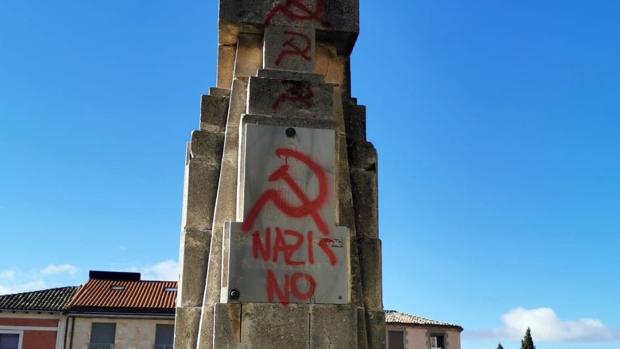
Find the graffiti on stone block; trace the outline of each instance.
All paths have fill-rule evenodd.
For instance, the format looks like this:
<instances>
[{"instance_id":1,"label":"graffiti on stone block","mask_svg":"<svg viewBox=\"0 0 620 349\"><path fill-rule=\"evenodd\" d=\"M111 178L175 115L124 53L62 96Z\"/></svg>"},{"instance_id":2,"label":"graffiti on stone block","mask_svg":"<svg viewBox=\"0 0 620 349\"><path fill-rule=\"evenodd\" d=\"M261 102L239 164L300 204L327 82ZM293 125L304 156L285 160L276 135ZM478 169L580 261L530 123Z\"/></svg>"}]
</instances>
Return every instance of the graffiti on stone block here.
<instances>
[{"instance_id":1,"label":"graffiti on stone block","mask_svg":"<svg viewBox=\"0 0 620 349\"><path fill-rule=\"evenodd\" d=\"M277 148L274 154L284 162L268 176L268 181L275 184L283 184L299 202L294 203L286 199L286 195L281 189L266 189L252 204L241 225L241 232L251 234L251 256L254 261L271 265L266 269L265 278L266 293L269 302L278 303L286 306L293 301L308 301L313 297L317 288L317 280L310 270L302 267L314 265L318 257L328 262L330 268L334 268L339 261L333 248L342 248L343 242L332 238L330 228L319 212L325 206L329 198L328 178L323 168L308 155L298 150L287 148ZM297 219L311 219L316 230L300 231L291 227L271 226L256 228L254 226L258 218L268 205L275 207L280 214L290 219L293 227ZM295 160L295 166L303 166L305 171L310 171L318 186L317 193L313 197L304 191L303 186L296 182L291 173L291 160ZM283 275L275 273L273 266L283 265L288 267L289 272ZM304 268L296 272L295 267Z\"/></svg>"},{"instance_id":2,"label":"graffiti on stone block","mask_svg":"<svg viewBox=\"0 0 620 349\"><path fill-rule=\"evenodd\" d=\"M282 50L279 54L275 62L276 65L280 65L284 59L290 56L297 56L302 57L305 61L310 61L312 57L311 56L312 41L306 34L294 31L285 31L284 33L288 38L282 45Z\"/></svg>"},{"instance_id":3,"label":"graffiti on stone block","mask_svg":"<svg viewBox=\"0 0 620 349\"><path fill-rule=\"evenodd\" d=\"M322 18L324 9L323 0L316 0L315 7L313 10L301 0L284 0L272 8L267 14L264 21L265 26L269 26L277 15L280 14L284 16L292 22L306 22L317 23L325 27L331 27L330 23Z\"/></svg>"},{"instance_id":4,"label":"graffiti on stone block","mask_svg":"<svg viewBox=\"0 0 620 349\"><path fill-rule=\"evenodd\" d=\"M268 189L260 196L246 217L241 227L243 231L248 231L252 226L257 217L266 205L271 202L285 215L292 218L297 218L310 216L314 221L318 229L325 235L329 235L329 229L324 221L320 216L318 211L325 203L327 199L327 177L322 168L307 155L293 149L283 148L276 149L276 155L280 158L284 159L284 164L274 171L268 178L269 182L283 181L297 197L302 204L296 205L287 202L284 197L281 191L276 189ZM294 158L307 166L317 178L319 186L319 191L317 197L311 200L307 196L289 173L290 167L288 163L288 158Z\"/></svg>"},{"instance_id":5,"label":"graffiti on stone block","mask_svg":"<svg viewBox=\"0 0 620 349\"><path fill-rule=\"evenodd\" d=\"M285 91L280 94L273 103L272 108L274 111L278 111L280 109L281 105L287 102L291 102L299 104L306 107L306 108L310 108L314 106L314 92L311 84L301 81L284 81L283 84L287 87Z\"/></svg>"}]
</instances>

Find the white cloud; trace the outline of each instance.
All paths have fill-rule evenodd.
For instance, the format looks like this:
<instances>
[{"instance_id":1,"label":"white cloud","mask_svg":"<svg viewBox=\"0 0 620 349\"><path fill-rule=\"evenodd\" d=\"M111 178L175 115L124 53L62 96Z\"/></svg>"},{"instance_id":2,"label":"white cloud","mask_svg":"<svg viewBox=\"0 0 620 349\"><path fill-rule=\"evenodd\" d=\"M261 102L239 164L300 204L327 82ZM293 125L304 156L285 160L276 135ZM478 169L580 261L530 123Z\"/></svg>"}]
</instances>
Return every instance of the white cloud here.
<instances>
[{"instance_id":1,"label":"white cloud","mask_svg":"<svg viewBox=\"0 0 620 349\"><path fill-rule=\"evenodd\" d=\"M13 268L0 271L0 294L5 294L18 293L44 289L50 287L57 287L75 283L74 279L79 269L72 264L51 264L45 267L26 270L21 270Z\"/></svg>"},{"instance_id":2,"label":"white cloud","mask_svg":"<svg viewBox=\"0 0 620 349\"><path fill-rule=\"evenodd\" d=\"M501 316L504 328L488 331L465 331L463 337L474 340L478 339L517 340L522 339L527 327L531 328L532 334L535 341L561 342L593 342L620 341L620 329L608 327L601 320L589 318L583 318L575 320L564 320L560 319L553 309L544 307L532 309L527 309L522 307L518 307L509 311Z\"/></svg>"},{"instance_id":3,"label":"white cloud","mask_svg":"<svg viewBox=\"0 0 620 349\"><path fill-rule=\"evenodd\" d=\"M501 317L505 327L499 331L512 338L516 339L522 337L527 327L531 328L533 337L542 341L571 342L577 341L586 342L611 341L620 340L620 330L611 328L606 326L598 319L585 318L574 320L563 320L559 318L553 309L547 308L527 309L520 307L508 312Z\"/></svg>"},{"instance_id":4,"label":"white cloud","mask_svg":"<svg viewBox=\"0 0 620 349\"><path fill-rule=\"evenodd\" d=\"M14 281L15 279L15 271L10 269L6 270L0 271L0 280L5 280Z\"/></svg>"},{"instance_id":5,"label":"white cloud","mask_svg":"<svg viewBox=\"0 0 620 349\"><path fill-rule=\"evenodd\" d=\"M5 286L1 285L0 286L0 295L9 294L13 293L11 289Z\"/></svg>"},{"instance_id":6,"label":"white cloud","mask_svg":"<svg viewBox=\"0 0 620 349\"><path fill-rule=\"evenodd\" d=\"M77 273L78 269L78 268L73 265L69 264L66 264L58 265L51 264L41 270L41 274L46 275L53 275L65 273L73 275L73 274Z\"/></svg>"},{"instance_id":7,"label":"white cloud","mask_svg":"<svg viewBox=\"0 0 620 349\"><path fill-rule=\"evenodd\" d=\"M177 261L171 260L166 260L147 267L139 268L131 268L134 270L139 271L142 275L142 280L169 280L174 281L178 280L178 271L179 269Z\"/></svg>"},{"instance_id":8,"label":"white cloud","mask_svg":"<svg viewBox=\"0 0 620 349\"><path fill-rule=\"evenodd\" d=\"M0 285L0 295L4 294L8 294L25 292L43 289L45 289L47 286L44 280L39 279L33 280L23 283L10 285L11 286Z\"/></svg>"}]
</instances>

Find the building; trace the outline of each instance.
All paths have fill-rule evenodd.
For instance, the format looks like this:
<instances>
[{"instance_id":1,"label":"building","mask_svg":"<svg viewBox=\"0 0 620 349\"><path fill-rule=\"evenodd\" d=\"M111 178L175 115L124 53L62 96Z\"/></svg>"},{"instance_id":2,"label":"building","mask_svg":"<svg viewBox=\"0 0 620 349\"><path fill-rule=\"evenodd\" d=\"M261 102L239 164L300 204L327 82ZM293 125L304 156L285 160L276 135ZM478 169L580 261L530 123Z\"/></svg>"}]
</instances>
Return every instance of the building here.
<instances>
[{"instance_id":1,"label":"building","mask_svg":"<svg viewBox=\"0 0 620 349\"><path fill-rule=\"evenodd\" d=\"M387 342L386 344L388 349L461 349L460 337L463 327L456 325L427 319L391 310L385 310L387 337Z\"/></svg>"},{"instance_id":2,"label":"building","mask_svg":"<svg viewBox=\"0 0 620 349\"><path fill-rule=\"evenodd\" d=\"M172 349L173 339L177 283L170 281L152 281L140 280L140 273L109 272L91 271L87 282L75 295L67 306L67 333L64 343L65 349Z\"/></svg>"},{"instance_id":3,"label":"building","mask_svg":"<svg viewBox=\"0 0 620 349\"><path fill-rule=\"evenodd\" d=\"M0 296L0 349L172 349L174 328L177 283L172 281L142 281L140 273L90 271L88 283L80 287L66 287ZM385 314L387 335L386 349L460 349L460 336L463 328L457 325L427 319L395 311L387 310Z\"/></svg>"},{"instance_id":4,"label":"building","mask_svg":"<svg viewBox=\"0 0 620 349\"><path fill-rule=\"evenodd\" d=\"M79 288L77 287L64 287L0 296L0 349L48 349L61 348L66 328L66 317L63 313L66 305Z\"/></svg>"}]
</instances>

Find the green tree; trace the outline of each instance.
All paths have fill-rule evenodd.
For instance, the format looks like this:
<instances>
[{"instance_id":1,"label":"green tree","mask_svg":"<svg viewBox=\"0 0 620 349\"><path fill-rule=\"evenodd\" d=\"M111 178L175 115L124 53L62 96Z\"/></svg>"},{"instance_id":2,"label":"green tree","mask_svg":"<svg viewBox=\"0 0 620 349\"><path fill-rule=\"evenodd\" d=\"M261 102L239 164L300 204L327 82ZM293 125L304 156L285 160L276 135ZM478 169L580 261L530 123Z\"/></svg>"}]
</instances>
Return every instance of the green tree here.
<instances>
[{"instance_id":1,"label":"green tree","mask_svg":"<svg viewBox=\"0 0 620 349\"><path fill-rule=\"evenodd\" d=\"M499 343L497 349L504 349L504 347L500 344L502 343Z\"/></svg>"},{"instance_id":2,"label":"green tree","mask_svg":"<svg viewBox=\"0 0 620 349\"><path fill-rule=\"evenodd\" d=\"M526 331L525 335L522 341L521 342L521 349L535 349L535 345L534 345L529 326Z\"/></svg>"}]
</instances>

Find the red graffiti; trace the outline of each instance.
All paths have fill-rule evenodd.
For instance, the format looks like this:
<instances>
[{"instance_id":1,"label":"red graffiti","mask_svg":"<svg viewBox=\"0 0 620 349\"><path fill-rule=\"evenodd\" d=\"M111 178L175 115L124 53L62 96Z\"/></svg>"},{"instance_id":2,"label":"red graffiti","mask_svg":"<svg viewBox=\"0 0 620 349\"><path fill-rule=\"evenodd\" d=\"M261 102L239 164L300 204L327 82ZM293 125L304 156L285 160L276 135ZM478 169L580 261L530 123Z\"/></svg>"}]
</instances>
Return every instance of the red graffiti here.
<instances>
[{"instance_id":1,"label":"red graffiti","mask_svg":"<svg viewBox=\"0 0 620 349\"><path fill-rule=\"evenodd\" d=\"M271 174L268 179L272 183L280 180L284 181L301 203L298 207L286 201L282 192L276 189L270 189L263 192L245 218L241 226L241 230L245 232L249 231L265 206L271 202L283 213L291 218L311 217L319 230L325 235L330 235L329 228L318 212L326 202L328 194L328 185L327 176L319 164L315 162L308 156L296 150L285 148L277 148L275 154L279 157L284 159L285 163ZM311 201L289 173L290 166L288 163L288 158L294 158L305 164L314 174L318 181L318 196Z\"/></svg>"},{"instance_id":2,"label":"red graffiti","mask_svg":"<svg viewBox=\"0 0 620 349\"><path fill-rule=\"evenodd\" d=\"M325 252L332 266L335 266L337 262L337 258L331 249L329 245L329 244L334 242L332 241L334 240L325 238L320 240L319 245L321 249Z\"/></svg>"},{"instance_id":3,"label":"red graffiti","mask_svg":"<svg viewBox=\"0 0 620 349\"><path fill-rule=\"evenodd\" d=\"M315 263L315 258L314 251L316 244L313 239L314 234L311 230L305 235L295 230L287 229L275 228L275 236L272 241L272 230L268 226L261 237L261 231L255 231L252 235L252 254L253 258L267 262L279 263L281 257L285 265L292 266L311 265ZM337 262L337 257L332 249L334 240L327 238L323 238L318 241L318 246L325 255L330 265L335 266ZM305 261L301 254L304 249L304 244L307 255Z\"/></svg>"},{"instance_id":4,"label":"red graffiti","mask_svg":"<svg viewBox=\"0 0 620 349\"><path fill-rule=\"evenodd\" d=\"M291 31L285 31L284 34L292 36L292 37L283 43L282 47L284 48L279 55L275 63L276 65L280 65L283 59L290 55L293 56L300 56L307 61L311 61L310 51L312 44L311 39L306 35L302 33ZM297 45L296 40L299 37L303 42L303 48Z\"/></svg>"},{"instance_id":5,"label":"red graffiti","mask_svg":"<svg viewBox=\"0 0 620 349\"><path fill-rule=\"evenodd\" d=\"M267 293L269 302L274 303L275 298L278 297L278 302L284 306L287 306L290 302L290 295L291 295L298 300L302 301L311 299L316 290L316 281L312 275L306 273L298 272L293 273L291 276L285 274L282 287L281 288L274 272L270 269L266 273ZM304 291L300 289L300 282L302 279L306 281L307 285L307 290Z\"/></svg>"},{"instance_id":6,"label":"red graffiti","mask_svg":"<svg viewBox=\"0 0 620 349\"><path fill-rule=\"evenodd\" d=\"M323 26L328 28L332 26L329 22L322 19L323 13L323 0L316 0L315 10L310 9L302 0L287 0L283 3L280 3L270 10L266 16L264 22L265 26L269 26L274 17L279 13L281 13L293 22L306 21L310 21L319 23Z\"/></svg>"},{"instance_id":7,"label":"red graffiti","mask_svg":"<svg viewBox=\"0 0 620 349\"><path fill-rule=\"evenodd\" d=\"M310 108L314 105L314 93L311 85L305 82L299 81L287 81L283 82L289 86L286 91L280 94L272 106L273 110L276 111L280 108L281 104L287 101L296 102L302 103L305 107Z\"/></svg>"},{"instance_id":8,"label":"red graffiti","mask_svg":"<svg viewBox=\"0 0 620 349\"><path fill-rule=\"evenodd\" d=\"M277 227L263 227L254 230L251 236L251 255L257 263L266 263L265 283L267 299L271 303L278 303L285 307L292 302L307 302L314 298L317 287L317 281L311 272L289 270L293 268L301 268L315 264L317 257L327 261L331 267L335 267L339 261L334 248L342 247L342 240L330 238L330 229L318 212L325 205L328 198L328 177L322 167L307 155L297 150L286 148L279 148L274 151L276 156L284 160L283 164L268 176L268 182L283 182L297 199L299 203L292 204L285 199L285 193L277 189L267 189L260 195L247 214L241 226L243 232L250 231L266 205L271 203L284 215L291 218L310 217L322 235L316 241L314 231L301 232L294 229ZM315 198L311 198L294 179L290 173L291 165L288 159L295 159L304 166L317 178L318 192ZM277 275L273 268L280 270Z\"/></svg>"}]
</instances>

